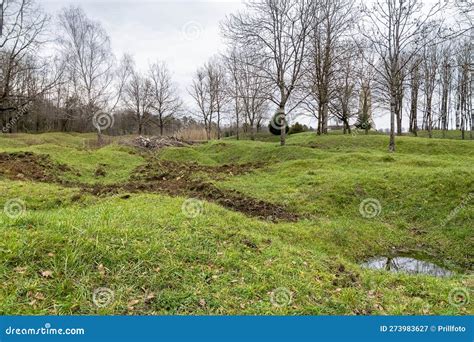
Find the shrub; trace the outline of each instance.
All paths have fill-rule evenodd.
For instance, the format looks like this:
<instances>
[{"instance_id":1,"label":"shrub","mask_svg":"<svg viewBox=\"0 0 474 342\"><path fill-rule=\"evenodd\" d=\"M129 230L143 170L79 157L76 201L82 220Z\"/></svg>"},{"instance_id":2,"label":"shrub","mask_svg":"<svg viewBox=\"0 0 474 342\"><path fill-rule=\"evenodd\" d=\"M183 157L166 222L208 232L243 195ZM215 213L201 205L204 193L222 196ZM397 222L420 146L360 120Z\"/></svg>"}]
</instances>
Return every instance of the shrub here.
<instances>
[{"instance_id":1,"label":"shrub","mask_svg":"<svg viewBox=\"0 0 474 342\"><path fill-rule=\"evenodd\" d=\"M305 132L309 130L309 128L305 125L300 124L300 123L297 122L293 125L292 125L289 131L289 134L293 134Z\"/></svg>"}]
</instances>

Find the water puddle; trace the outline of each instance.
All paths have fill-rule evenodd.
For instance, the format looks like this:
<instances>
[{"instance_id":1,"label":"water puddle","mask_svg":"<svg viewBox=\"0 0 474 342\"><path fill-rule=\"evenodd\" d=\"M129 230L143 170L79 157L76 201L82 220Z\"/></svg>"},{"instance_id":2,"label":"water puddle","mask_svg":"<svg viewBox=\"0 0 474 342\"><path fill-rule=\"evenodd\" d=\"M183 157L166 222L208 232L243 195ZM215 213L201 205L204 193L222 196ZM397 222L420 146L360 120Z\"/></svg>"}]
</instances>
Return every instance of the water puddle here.
<instances>
[{"instance_id":1,"label":"water puddle","mask_svg":"<svg viewBox=\"0 0 474 342\"><path fill-rule=\"evenodd\" d=\"M385 270L397 273L420 274L429 275L437 277L449 277L454 273L433 263L431 263L418 259L407 257L375 257L361 264L362 267L377 270Z\"/></svg>"}]
</instances>

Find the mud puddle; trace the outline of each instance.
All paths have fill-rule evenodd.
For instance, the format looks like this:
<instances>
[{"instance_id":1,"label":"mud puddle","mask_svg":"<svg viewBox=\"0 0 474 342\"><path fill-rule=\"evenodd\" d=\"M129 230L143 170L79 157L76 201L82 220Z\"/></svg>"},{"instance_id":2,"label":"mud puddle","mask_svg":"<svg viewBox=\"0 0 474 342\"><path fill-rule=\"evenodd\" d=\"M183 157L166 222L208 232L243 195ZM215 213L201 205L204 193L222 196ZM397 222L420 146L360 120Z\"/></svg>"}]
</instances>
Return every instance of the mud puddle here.
<instances>
[{"instance_id":1,"label":"mud puddle","mask_svg":"<svg viewBox=\"0 0 474 342\"><path fill-rule=\"evenodd\" d=\"M449 277L453 275L453 272L436 264L427 261L405 256L387 257L373 257L360 265L364 268L378 270L385 270L396 273L402 273L415 274L428 275L436 277Z\"/></svg>"}]
</instances>

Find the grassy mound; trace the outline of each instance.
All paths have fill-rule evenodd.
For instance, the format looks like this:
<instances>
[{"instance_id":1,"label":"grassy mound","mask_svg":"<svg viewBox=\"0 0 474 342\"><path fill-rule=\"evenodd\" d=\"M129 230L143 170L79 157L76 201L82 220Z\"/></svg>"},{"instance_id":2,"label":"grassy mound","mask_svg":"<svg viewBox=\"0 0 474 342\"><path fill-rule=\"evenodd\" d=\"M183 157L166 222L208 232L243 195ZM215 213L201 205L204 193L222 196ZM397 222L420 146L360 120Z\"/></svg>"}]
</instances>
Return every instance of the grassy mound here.
<instances>
[{"instance_id":1,"label":"grassy mound","mask_svg":"<svg viewBox=\"0 0 474 342\"><path fill-rule=\"evenodd\" d=\"M387 137L378 135L340 136L333 135L320 137L307 133L290 136L286 147L282 148L272 141L221 141L184 148L170 148L147 154L114 143L102 148L90 148L95 135L56 134L0 136L0 153L31 152L35 155L48 155L48 164L67 165L58 170L53 181L20 179L0 170L0 204L7 209L0 217L0 281L0 313L5 314L404 314L468 314L473 312L473 305L453 306L449 299L453 289L472 289L474 206L470 193L474 193L474 146L472 142L403 137L398 139L399 148L396 154L386 154ZM252 217L226 203L226 197L211 202L167 195L158 191L129 191L124 186L119 192L98 196L83 190L91 187L127 184L143 171L146 182L158 174L157 183L183 181L178 174L157 170L167 161L187 166L194 162L195 177L225 194L226 190L235 191L257 201L274 204L298 215L297 223ZM372 256L394 254L418 255L454 271L454 276L446 278L368 270L360 267L360 263ZM360 204L369 198L380 202L380 213L371 219L360 213ZM104 306L93 302L94 290L109 288L114 295ZM12 199L23 206L19 216L8 210ZM248 172L237 173L234 164L256 166Z\"/></svg>"}]
</instances>

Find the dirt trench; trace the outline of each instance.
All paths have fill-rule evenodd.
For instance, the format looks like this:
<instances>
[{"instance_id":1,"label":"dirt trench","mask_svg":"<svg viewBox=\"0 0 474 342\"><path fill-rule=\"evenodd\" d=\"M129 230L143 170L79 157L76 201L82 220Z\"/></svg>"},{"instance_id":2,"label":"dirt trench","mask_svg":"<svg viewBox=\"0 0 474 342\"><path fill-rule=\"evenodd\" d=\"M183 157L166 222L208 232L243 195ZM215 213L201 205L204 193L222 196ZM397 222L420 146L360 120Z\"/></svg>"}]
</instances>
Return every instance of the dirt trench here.
<instances>
[{"instance_id":1,"label":"dirt trench","mask_svg":"<svg viewBox=\"0 0 474 342\"><path fill-rule=\"evenodd\" d=\"M235 190L221 190L213 184L211 180L219 180L231 176L240 175L252 172L257 168L261 168L264 164L252 164L212 166L205 166L194 163L182 163L154 160L145 165L138 168L129 183L106 186L97 185L90 188L83 188L83 190L99 196L124 192L138 193L142 192L157 193L165 193L172 196L184 196L213 202L232 210L244 213L245 215L274 222L283 221L295 222L299 219L298 215L281 206L247 196ZM212 177L210 181L201 180L202 174Z\"/></svg>"},{"instance_id":2,"label":"dirt trench","mask_svg":"<svg viewBox=\"0 0 474 342\"><path fill-rule=\"evenodd\" d=\"M216 203L229 209L243 213L248 216L274 222L283 221L295 222L299 219L298 215L281 206L261 200L256 199L234 190L222 190L215 186L212 181L249 173L263 166L263 164L233 164L217 166L207 166L194 163L181 163L150 158L146 164L137 168L128 182L108 185L99 184L91 185L85 183L66 181L60 177L63 173L76 172L66 165L56 163L47 155L39 155L29 152L21 153L0 153L0 174L12 180L26 180L58 184L62 186L79 188L83 191L98 196L108 196L125 192L134 193L162 193L172 196L180 196L200 199Z\"/></svg>"}]
</instances>

